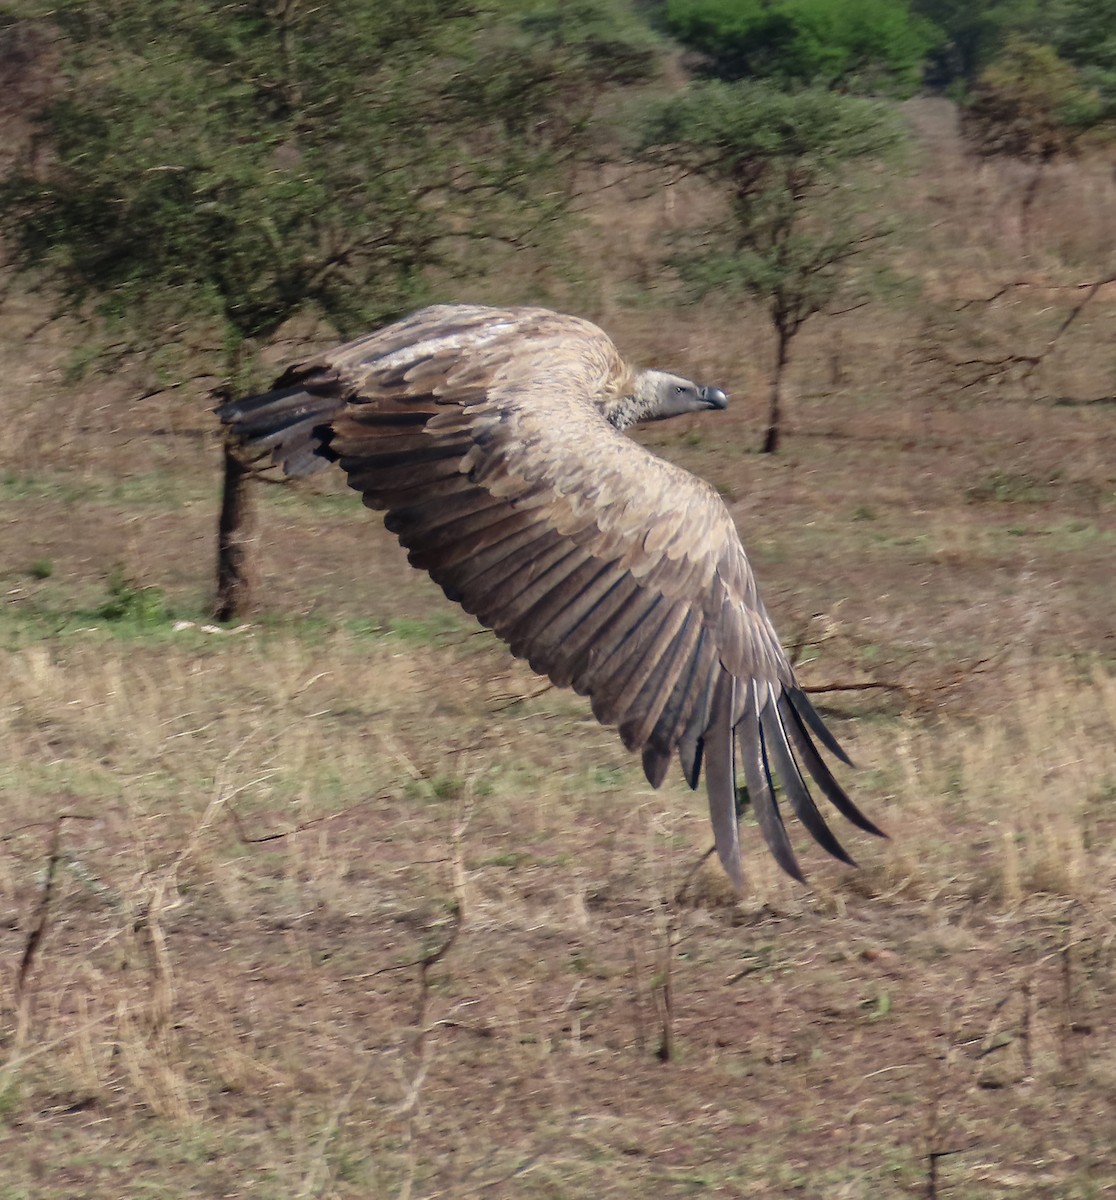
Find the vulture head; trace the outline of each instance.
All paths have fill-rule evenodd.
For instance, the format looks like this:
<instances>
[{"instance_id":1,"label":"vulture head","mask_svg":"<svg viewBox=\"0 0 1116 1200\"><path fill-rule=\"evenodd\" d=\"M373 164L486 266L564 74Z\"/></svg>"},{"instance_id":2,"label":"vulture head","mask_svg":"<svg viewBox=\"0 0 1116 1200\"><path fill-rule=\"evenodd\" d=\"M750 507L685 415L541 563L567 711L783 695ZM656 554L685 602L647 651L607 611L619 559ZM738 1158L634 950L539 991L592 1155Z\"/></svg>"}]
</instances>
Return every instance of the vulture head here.
<instances>
[{"instance_id":1,"label":"vulture head","mask_svg":"<svg viewBox=\"0 0 1116 1200\"><path fill-rule=\"evenodd\" d=\"M609 414L611 423L618 428L624 428L642 421L660 420L691 413L726 409L728 402L726 394L718 388L701 386L687 379L659 370L644 370L636 375L631 395Z\"/></svg>"}]
</instances>

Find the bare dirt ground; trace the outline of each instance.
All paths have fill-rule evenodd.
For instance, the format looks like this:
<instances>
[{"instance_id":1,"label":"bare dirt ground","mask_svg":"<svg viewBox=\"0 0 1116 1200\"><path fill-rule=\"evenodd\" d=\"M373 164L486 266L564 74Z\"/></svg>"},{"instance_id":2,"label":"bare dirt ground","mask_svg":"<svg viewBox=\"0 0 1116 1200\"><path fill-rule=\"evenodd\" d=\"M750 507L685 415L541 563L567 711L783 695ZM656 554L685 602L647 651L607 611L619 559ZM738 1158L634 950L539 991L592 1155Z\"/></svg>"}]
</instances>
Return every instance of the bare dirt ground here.
<instances>
[{"instance_id":1,"label":"bare dirt ground","mask_svg":"<svg viewBox=\"0 0 1116 1200\"><path fill-rule=\"evenodd\" d=\"M740 309L625 307L605 288L585 304L632 354L732 388L733 409L641 433L647 444L712 480L727 498L785 641L800 646L801 676L817 695L861 769L843 776L859 803L892 834L888 843L841 830L861 869L851 872L802 846L808 889L777 876L752 826L745 830L751 893L738 903L711 866L690 874L709 841L702 800L675 778L653 793L611 732L597 727L582 700L544 685L448 604L342 487L304 494L260 488L261 617L241 632L207 633L218 451L203 396L176 393L133 404L122 384L65 380L66 329L14 292L5 302L0 635L0 1198L619 1196L1091 1198L1116 1195L1116 601L1116 434L1106 304L1085 311L1058 366L1065 388L967 389L926 352L928 300L881 305L818 328L800 349L785 454L758 456L765 339L754 315ZM903 251L954 304L1017 275L1009 229L974 231L972 181L926 167L911 185L914 208L948 214ZM1008 340L1059 300L1027 288L982 331ZM918 114L926 153L944 155L935 109ZM991 260L970 276L978 242Z\"/></svg>"}]
</instances>

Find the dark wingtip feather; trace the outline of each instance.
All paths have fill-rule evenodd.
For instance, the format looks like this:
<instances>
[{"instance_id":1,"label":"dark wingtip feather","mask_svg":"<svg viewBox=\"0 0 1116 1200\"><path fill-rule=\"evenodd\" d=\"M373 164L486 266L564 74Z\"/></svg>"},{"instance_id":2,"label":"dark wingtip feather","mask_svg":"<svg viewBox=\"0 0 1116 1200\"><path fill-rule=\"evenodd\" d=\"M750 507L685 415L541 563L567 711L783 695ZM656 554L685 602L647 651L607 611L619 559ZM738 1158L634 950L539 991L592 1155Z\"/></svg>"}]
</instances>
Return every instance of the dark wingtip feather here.
<instances>
[{"instance_id":1,"label":"dark wingtip feather","mask_svg":"<svg viewBox=\"0 0 1116 1200\"><path fill-rule=\"evenodd\" d=\"M763 838L774 858L783 871L798 882L805 884L806 878L798 862L788 837L774 792L770 790L759 790L753 799L753 806Z\"/></svg>"},{"instance_id":2,"label":"dark wingtip feather","mask_svg":"<svg viewBox=\"0 0 1116 1200\"><path fill-rule=\"evenodd\" d=\"M679 745L679 755L685 779L691 790L696 790L699 782L702 768L704 747L704 738L700 736L692 739L683 737Z\"/></svg>"},{"instance_id":3,"label":"dark wingtip feather","mask_svg":"<svg viewBox=\"0 0 1116 1200\"><path fill-rule=\"evenodd\" d=\"M224 401L212 409L222 422L229 424L241 422L252 415L260 413L283 413L293 406L305 406L300 403L308 398L301 387L289 387Z\"/></svg>"},{"instance_id":4,"label":"dark wingtip feather","mask_svg":"<svg viewBox=\"0 0 1116 1200\"><path fill-rule=\"evenodd\" d=\"M840 861L855 867L856 863L832 832L814 803L808 787L794 759L777 705L770 700L759 718L765 754L774 766L782 792L789 800L795 814L814 840L829 854Z\"/></svg>"},{"instance_id":5,"label":"dark wingtip feather","mask_svg":"<svg viewBox=\"0 0 1116 1200\"><path fill-rule=\"evenodd\" d=\"M804 692L798 687L793 685L784 689L784 694L801 719L813 732L827 749L847 765L851 766L855 765L828 728Z\"/></svg>"},{"instance_id":6,"label":"dark wingtip feather","mask_svg":"<svg viewBox=\"0 0 1116 1200\"><path fill-rule=\"evenodd\" d=\"M745 712L734 729L741 753L749 797L764 840L779 866L791 877L804 884L805 878L793 850L776 800L772 775L756 704L755 685L753 681Z\"/></svg>"},{"instance_id":7,"label":"dark wingtip feather","mask_svg":"<svg viewBox=\"0 0 1116 1200\"><path fill-rule=\"evenodd\" d=\"M642 754L642 763L645 775L652 787L659 788L665 779L668 772L671 758L670 753L652 744L645 747Z\"/></svg>"},{"instance_id":8,"label":"dark wingtip feather","mask_svg":"<svg viewBox=\"0 0 1116 1200\"><path fill-rule=\"evenodd\" d=\"M261 457L270 453L272 463L281 467L287 476L298 478L313 474L326 468L337 456L329 444L332 433L330 422L340 406L339 400L311 395L299 387L289 387L222 403L213 410L245 454Z\"/></svg>"},{"instance_id":9,"label":"dark wingtip feather","mask_svg":"<svg viewBox=\"0 0 1116 1200\"><path fill-rule=\"evenodd\" d=\"M736 806L736 764L733 716L736 705L736 680L725 671L716 679L710 724L704 736L706 785L710 816L718 856L727 875L738 893L744 893L744 881Z\"/></svg>"},{"instance_id":10,"label":"dark wingtip feather","mask_svg":"<svg viewBox=\"0 0 1116 1200\"><path fill-rule=\"evenodd\" d=\"M790 736L808 773L835 807L851 822L866 832L886 838L886 834L867 818L848 796L835 778L811 740L798 709L790 701L785 691L779 702L780 713L783 717L786 730Z\"/></svg>"}]
</instances>

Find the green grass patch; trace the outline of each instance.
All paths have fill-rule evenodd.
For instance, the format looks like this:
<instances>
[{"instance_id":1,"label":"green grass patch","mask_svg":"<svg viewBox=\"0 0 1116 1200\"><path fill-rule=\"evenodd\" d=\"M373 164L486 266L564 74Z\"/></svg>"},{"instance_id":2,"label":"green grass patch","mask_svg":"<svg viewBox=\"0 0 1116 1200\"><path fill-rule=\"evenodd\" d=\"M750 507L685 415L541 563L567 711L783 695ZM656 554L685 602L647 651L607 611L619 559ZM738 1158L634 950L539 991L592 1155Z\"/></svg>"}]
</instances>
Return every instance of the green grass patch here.
<instances>
[{"instance_id":1,"label":"green grass patch","mask_svg":"<svg viewBox=\"0 0 1116 1200\"><path fill-rule=\"evenodd\" d=\"M1042 479L1026 473L1015 473L996 470L983 479L972 484L965 489L966 500L975 504L991 502L1005 503L1047 504L1056 498L1057 477Z\"/></svg>"},{"instance_id":2,"label":"green grass patch","mask_svg":"<svg viewBox=\"0 0 1116 1200\"><path fill-rule=\"evenodd\" d=\"M215 502L214 492L197 480L191 480L164 472L156 472L120 477L81 477L70 474L25 475L10 471L0 476L0 498L10 502L60 503L64 505L89 504L115 504L140 507L178 508L190 502Z\"/></svg>"}]
</instances>

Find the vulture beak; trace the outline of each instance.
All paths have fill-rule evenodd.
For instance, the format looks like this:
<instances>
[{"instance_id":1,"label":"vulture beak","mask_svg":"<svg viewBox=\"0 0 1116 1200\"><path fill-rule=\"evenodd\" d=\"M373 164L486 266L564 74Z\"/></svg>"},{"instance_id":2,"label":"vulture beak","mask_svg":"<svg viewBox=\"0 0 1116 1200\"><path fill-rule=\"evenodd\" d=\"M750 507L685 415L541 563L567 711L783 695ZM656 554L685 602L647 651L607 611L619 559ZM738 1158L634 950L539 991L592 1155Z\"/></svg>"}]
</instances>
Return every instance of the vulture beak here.
<instances>
[{"instance_id":1,"label":"vulture beak","mask_svg":"<svg viewBox=\"0 0 1116 1200\"><path fill-rule=\"evenodd\" d=\"M724 410L728 404L728 398L725 392L719 389L710 387L701 387L698 394L700 399L710 408L716 410Z\"/></svg>"}]
</instances>

